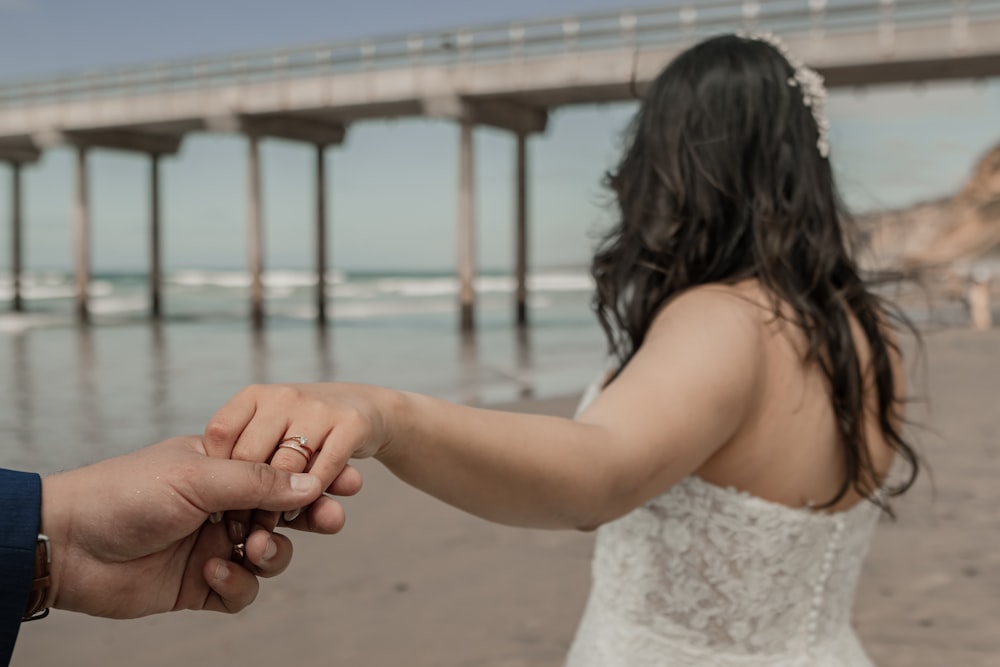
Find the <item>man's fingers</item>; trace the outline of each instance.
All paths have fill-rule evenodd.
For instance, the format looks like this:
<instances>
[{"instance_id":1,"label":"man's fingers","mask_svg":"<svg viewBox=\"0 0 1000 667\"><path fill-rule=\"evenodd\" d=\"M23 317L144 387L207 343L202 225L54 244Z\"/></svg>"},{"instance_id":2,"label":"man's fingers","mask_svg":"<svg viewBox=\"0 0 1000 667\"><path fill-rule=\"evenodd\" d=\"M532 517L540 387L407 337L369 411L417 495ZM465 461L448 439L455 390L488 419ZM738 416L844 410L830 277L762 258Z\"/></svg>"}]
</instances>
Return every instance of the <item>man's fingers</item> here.
<instances>
[{"instance_id":1,"label":"man's fingers","mask_svg":"<svg viewBox=\"0 0 1000 667\"><path fill-rule=\"evenodd\" d=\"M313 474L294 474L279 470L267 464L231 460L209 459L197 468L196 479L189 479L192 497L197 498L202 509L208 513L227 510L258 509L285 511L296 509L308 505L321 495L323 489L320 480Z\"/></svg>"},{"instance_id":2,"label":"man's fingers","mask_svg":"<svg viewBox=\"0 0 1000 667\"><path fill-rule=\"evenodd\" d=\"M233 545L244 544L250 531L249 525L253 511L241 509L229 511L224 513L224 521L228 537L230 541Z\"/></svg>"},{"instance_id":3,"label":"man's fingers","mask_svg":"<svg viewBox=\"0 0 1000 667\"><path fill-rule=\"evenodd\" d=\"M322 496L306 510L301 513L292 521L283 523L292 529L320 534L332 535L340 532L345 525L346 517L343 507L334 499L327 496Z\"/></svg>"},{"instance_id":4,"label":"man's fingers","mask_svg":"<svg viewBox=\"0 0 1000 667\"><path fill-rule=\"evenodd\" d=\"M252 525L252 530L261 529L268 532L273 532L278 525L282 516L282 512L276 511L257 510L253 512Z\"/></svg>"},{"instance_id":5,"label":"man's fingers","mask_svg":"<svg viewBox=\"0 0 1000 667\"><path fill-rule=\"evenodd\" d=\"M352 496L357 494L362 489L363 481L360 471L348 464L327 489L327 493L339 496Z\"/></svg>"},{"instance_id":6,"label":"man's fingers","mask_svg":"<svg viewBox=\"0 0 1000 667\"><path fill-rule=\"evenodd\" d=\"M265 530L255 530L248 538L246 544L246 557L248 565L253 567L259 577L272 577L281 573L287 568L291 561L293 550L291 541L283 535L271 533Z\"/></svg>"},{"instance_id":7,"label":"man's fingers","mask_svg":"<svg viewBox=\"0 0 1000 667\"><path fill-rule=\"evenodd\" d=\"M206 610L233 613L239 612L253 602L259 590L259 583L255 575L235 563L218 558L214 558L206 562L203 571L203 575L207 584L212 591L207 597L203 608Z\"/></svg>"}]
</instances>

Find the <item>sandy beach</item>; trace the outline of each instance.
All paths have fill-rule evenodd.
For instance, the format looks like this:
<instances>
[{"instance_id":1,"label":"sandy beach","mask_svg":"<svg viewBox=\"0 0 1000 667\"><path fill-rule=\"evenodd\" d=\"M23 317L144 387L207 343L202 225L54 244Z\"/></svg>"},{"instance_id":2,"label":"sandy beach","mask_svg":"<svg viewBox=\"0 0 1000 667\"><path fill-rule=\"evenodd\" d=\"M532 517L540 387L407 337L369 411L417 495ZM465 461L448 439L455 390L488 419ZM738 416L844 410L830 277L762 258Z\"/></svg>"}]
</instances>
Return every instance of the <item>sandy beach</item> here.
<instances>
[{"instance_id":1,"label":"sandy beach","mask_svg":"<svg viewBox=\"0 0 1000 667\"><path fill-rule=\"evenodd\" d=\"M347 500L348 527L337 537L298 536L293 566L280 580L265 581L256 604L236 617L191 612L120 623L58 612L44 621L23 626L12 664L16 667L55 665L163 666L237 664L247 666L336 664L380 667L393 665L535 667L560 665L587 595L591 534L535 531L491 525L446 506L402 484L376 465L361 463L367 486L359 497ZM921 426L914 431L932 471L897 504L899 519L880 525L860 585L854 621L872 658L882 667L994 666L1000 664L1000 440L1000 332L941 331L926 334L926 372L917 375L913 390L924 399L910 413ZM573 410L575 395L508 405L512 409L567 415Z\"/></svg>"}]
</instances>

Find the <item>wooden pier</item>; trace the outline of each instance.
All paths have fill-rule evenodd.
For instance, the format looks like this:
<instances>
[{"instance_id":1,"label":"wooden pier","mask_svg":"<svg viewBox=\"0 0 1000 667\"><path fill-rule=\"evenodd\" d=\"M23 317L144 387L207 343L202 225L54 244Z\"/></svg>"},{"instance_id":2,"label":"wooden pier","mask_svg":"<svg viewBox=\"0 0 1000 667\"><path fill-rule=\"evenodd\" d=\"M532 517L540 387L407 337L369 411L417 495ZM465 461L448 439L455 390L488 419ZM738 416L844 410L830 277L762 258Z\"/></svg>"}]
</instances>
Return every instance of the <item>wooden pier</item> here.
<instances>
[{"instance_id":1,"label":"wooden pier","mask_svg":"<svg viewBox=\"0 0 1000 667\"><path fill-rule=\"evenodd\" d=\"M365 121L426 116L454 123L459 129L456 273L459 280L459 320L464 331L475 328L475 128L484 125L510 132L517 140L513 179L516 283L514 306L518 326L528 323L528 137L546 130L550 111L559 107L634 99L672 57L701 37L727 31L772 30L826 78L829 87L853 87L935 80L1000 76L1000 0L970 0L945 4L936 0L898 0L830 6L817 0L708 0L685 7L646 8L545 20L496 24L424 35L404 35L128 69L78 77L0 85L0 159L12 169L11 258L14 311L24 310L21 191L24 172L49 147L68 145L77 149L74 260L77 288L76 311L80 322L89 322L90 232L88 153L94 150L126 150L150 156L150 315L157 319L163 313L160 196L160 159L176 154L184 137L195 132L237 133L248 138L247 262L251 280L250 318L257 326L264 322L263 260L260 141L280 138L316 147L315 208L316 318L324 324L329 318L325 281L328 242L326 149L341 144L350 125Z\"/></svg>"}]
</instances>

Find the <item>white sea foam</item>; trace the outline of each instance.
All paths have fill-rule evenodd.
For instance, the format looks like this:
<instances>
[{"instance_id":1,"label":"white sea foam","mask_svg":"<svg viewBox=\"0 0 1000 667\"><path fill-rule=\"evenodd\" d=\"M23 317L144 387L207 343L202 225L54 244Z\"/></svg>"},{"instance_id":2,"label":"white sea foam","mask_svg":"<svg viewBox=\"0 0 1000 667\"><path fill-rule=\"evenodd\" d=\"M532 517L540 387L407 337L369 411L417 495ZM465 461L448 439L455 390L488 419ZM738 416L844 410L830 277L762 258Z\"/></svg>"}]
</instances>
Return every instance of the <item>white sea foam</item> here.
<instances>
[{"instance_id":1,"label":"white sea foam","mask_svg":"<svg viewBox=\"0 0 1000 667\"><path fill-rule=\"evenodd\" d=\"M460 289L457 276L421 275L380 277L376 275L350 276L341 271L329 271L326 280L338 296L350 298L376 298L380 296L428 297L456 295ZM188 288L247 289L251 284L250 274L242 271L179 270L165 276L165 285ZM72 275L55 273L25 274L22 280L22 293L28 298L41 299L70 298L75 295L75 281ZM579 291L592 289L592 280L586 273L569 271L543 271L528 274L528 289L535 291ZM316 272L295 270L273 270L262 273L263 285L276 293L287 294L294 290L314 287L316 283ZM508 275L480 275L474 280L477 293L488 294L513 292L516 286L515 277ZM89 291L92 296L107 296L115 291L118 278L110 277L91 281ZM0 299L9 299L12 294L12 284L9 273L0 276ZM139 284L146 282L143 276L122 276Z\"/></svg>"},{"instance_id":2,"label":"white sea foam","mask_svg":"<svg viewBox=\"0 0 1000 667\"><path fill-rule=\"evenodd\" d=\"M166 283L186 287L198 288L203 287L246 288L252 283L249 274L241 272L184 270L172 273L166 279Z\"/></svg>"},{"instance_id":3,"label":"white sea foam","mask_svg":"<svg viewBox=\"0 0 1000 667\"><path fill-rule=\"evenodd\" d=\"M578 272L561 271L557 272L545 272L528 275L528 289L542 291L590 291L594 289L594 283L592 277L587 272Z\"/></svg>"},{"instance_id":4,"label":"white sea foam","mask_svg":"<svg viewBox=\"0 0 1000 667\"><path fill-rule=\"evenodd\" d=\"M22 315L18 315L5 313L0 316L0 333L5 334L18 334L33 328L38 327L40 323L38 318Z\"/></svg>"},{"instance_id":5,"label":"white sea foam","mask_svg":"<svg viewBox=\"0 0 1000 667\"><path fill-rule=\"evenodd\" d=\"M205 287L228 288L248 288L252 282L250 273L242 271L179 270L166 276L166 283L192 288ZM278 289L286 288L290 289L315 286L317 281L315 271L273 270L262 272L262 282L267 287ZM346 280L345 273L338 271L329 271L326 276L326 283L333 286L342 283Z\"/></svg>"},{"instance_id":6,"label":"white sea foam","mask_svg":"<svg viewBox=\"0 0 1000 667\"><path fill-rule=\"evenodd\" d=\"M90 303L89 308L91 313L101 315L112 315L141 312L148 309L148 301L145 297L137 295L118 298L102 298L96 299Z\"/></svg>"},{"instance_id":7,"label":"white sea foam","mask_svg":"<svg viewBox=\"0 0 1000 667\"><path fill-rule=\"evenodd\" d=\"M71 325L75 322L74 314L70 312L30 312L22 313L2 312L0 316L0 334L17 334L34 329L52 327L59 327Z\"/></svg>"},{"instance_id":8,"label":"white sea foam","mask_svg":"<svg viewBox=\"0 0 1000 667\"><path fill-rule=\"evenodd\" d=\"M443 300L418 300L385 302L387 301L347 302L335 305L333 312L335 319L358 320L405 315L445 314L454 312L455 308L454 300L449 299Z\"/></svg>"},{"instance_id":9,"label":"white sea foam","mask_svg":"<svg viewBox=\"0 0 1000 667\"><path fill-rule=\"evenodd\" d=\"M444 277L436 278L419 278L388 278L375 281L374 286L377 293L384 295L394 295L414 297L429 297L458 294L458 283L457 279Z\"/></svg>"},{"instance_id":10,"label":"white sea foam","mask_svg":"<svg viewBox=\"0 0 1000 667\"><path fill-rule=\"evenodd\" d=\"M76 294L76 286L65 281L56 281L52 280L40 281L31 280L24 283L21 291L23 298L31 300L48 300L73 298ZM108 280L91 281L88 286L88 295L95 298L107 296L113 293L114 287ZM0 285L0 300L10 300L13 296L13 286L9 284Z\"/></svg>"},{"instance_id":11,"label":"white sea foam","mask_svg":"<svg viewBox=\"0 0 1000 667\"><path fill-rule=\"evenodd\" d=\"M460 284L458 278L436 276L430 277L413 276L375 279L368 283L356 283L352 280L338 287L335 295L347 297L374 297L380 295L395 295L409 297L428 297L453 296L458 294ZM529 274L527 288L531 291L558 292L589 291L593 289L593 282L588 274L580 272L558 271L560 272L544 272ZM473 283L476 292L482 294L495 294L512 293L516 287L516 279L512 276L489 276L478 276Z\"/></svg>"},{"instance_id":12,"label":"white sea foam","mask_svg":"<svg viewBox=\"0 0 1000 667\"><path fill-rule=\"evenodd\" d=\"M376 274L349 275L342 272L331 272L328 279L331 311L335 320L364 320L374 318L420 316L455 313L459 280L449 275L414 275L380 276ZM206 314L240 317L246 312L246 291L250 284L250 275L242 271L181 270L168 274L162 294L170 313L195 316ZM312 271L277 270L264 273L265 312L297 319L310 319L316 316L313 298L315 275ZM142 315L149 307L148 282L143 275L103 275L89 283L90 311L99 316ZM593 289L590 277L584 271L554 270L528 274L529 307L536 310L563 308L559 293L585 292ZM24 275L22 293L28 301L28 312L32 310L31 302L54 302L52 306L39 306L37 310L59 313L62 318L72 320L72 304L60 304L59 300L69 302L76 298L75 278L67 273L41 272ZM516 284L514 277L507 275L481 275L476 278L477 309L488 311L506 311ZM47 325L22 318L15 323L7 321L1 332ZM0 276L0 302L12 299L12 286L9 275Z\"/></svg>"},{"instance_id":13,"label":"white sea foam","mask_svg":"<svg viewBox=\"0 0 1000 667\"><path fill-rule=\"evenodd\" d=\"M305 287L314 287L317 283L317 276L314 272L286 271L267 271L262 274L262 281L267 288L274 289L291 289Z\"/></svg>"}]
</instances>

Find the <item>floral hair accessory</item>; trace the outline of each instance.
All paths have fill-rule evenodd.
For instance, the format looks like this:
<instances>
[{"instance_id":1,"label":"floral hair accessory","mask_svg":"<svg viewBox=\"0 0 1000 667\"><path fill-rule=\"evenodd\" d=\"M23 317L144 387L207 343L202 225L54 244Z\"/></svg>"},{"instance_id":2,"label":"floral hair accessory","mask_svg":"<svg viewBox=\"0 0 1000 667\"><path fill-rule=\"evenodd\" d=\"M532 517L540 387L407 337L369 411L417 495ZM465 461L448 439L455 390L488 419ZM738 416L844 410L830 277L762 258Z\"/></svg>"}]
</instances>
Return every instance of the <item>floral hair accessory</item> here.
<instances>
[{"instance_id":1,"label":"floral hair accessory","mask_svg":"<svg viewBox=\"0 0 1000 667\"><path fill-rule=\"evenodd\" d=\"M745 38L768 43L784 56L794 70L794 75L787 80L788 86L800 88L803 96L804 103L810 110L817 126L818 132L817 148L822 157L829 158L829 143L828 139L829 123L825 116L824 110L827 94L823 78L819 73L805 65L791 54L790 50L778 36L772 33L753 32L739 35Z\"/></svg>"}]
</instances>

